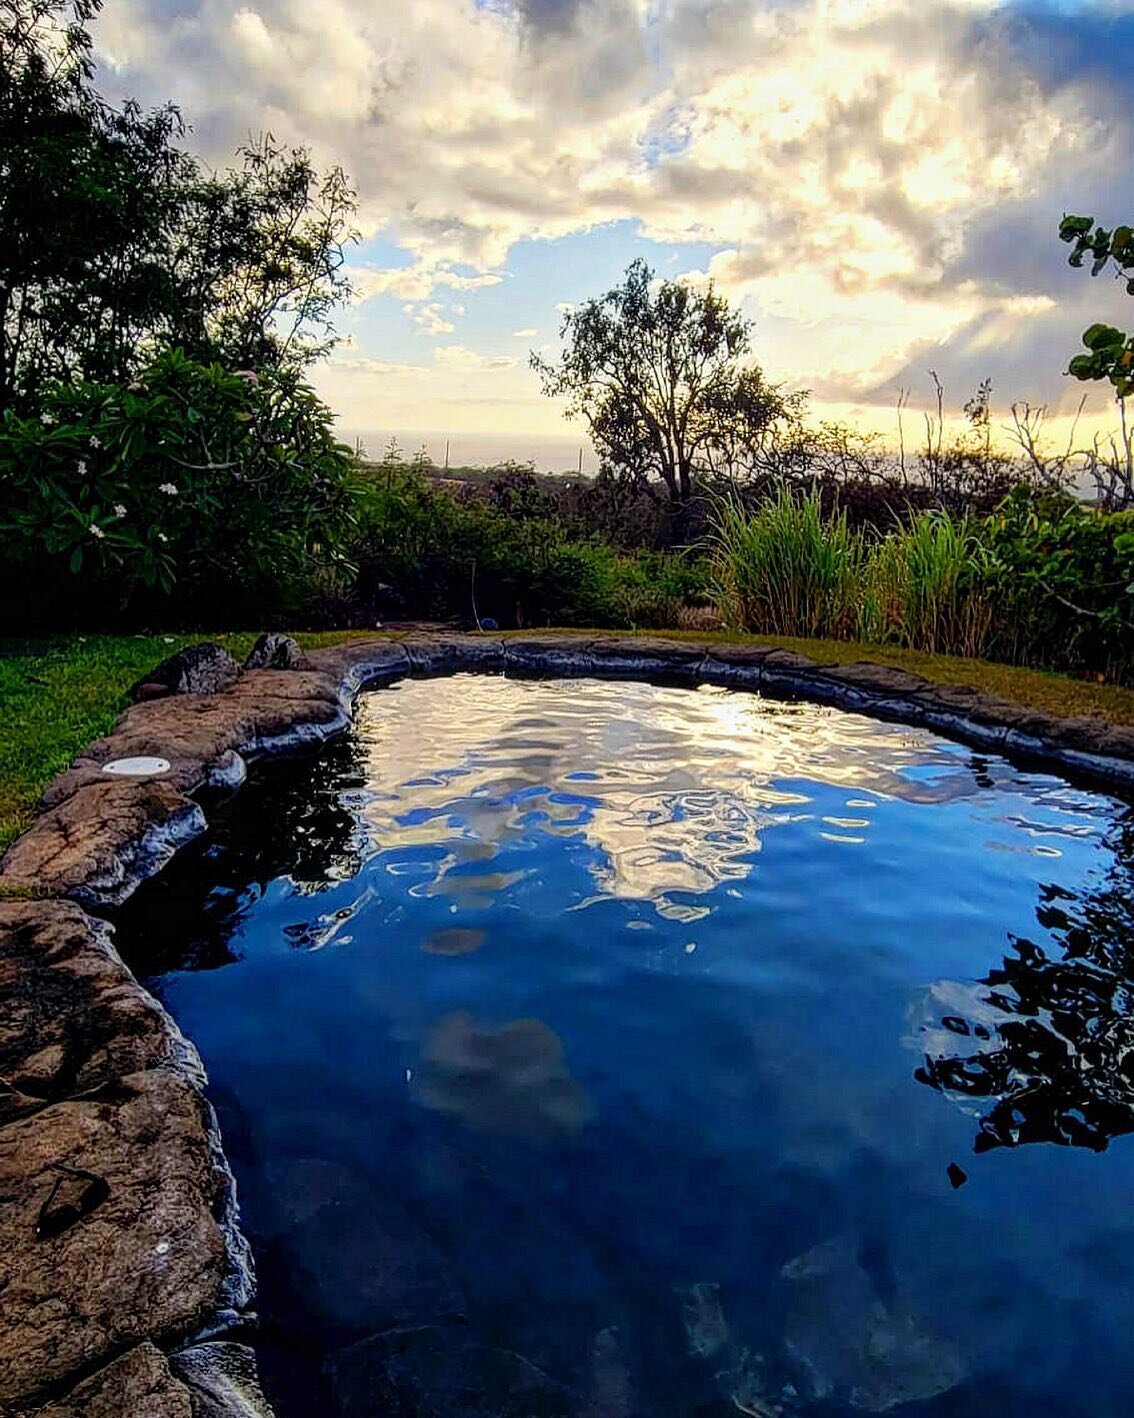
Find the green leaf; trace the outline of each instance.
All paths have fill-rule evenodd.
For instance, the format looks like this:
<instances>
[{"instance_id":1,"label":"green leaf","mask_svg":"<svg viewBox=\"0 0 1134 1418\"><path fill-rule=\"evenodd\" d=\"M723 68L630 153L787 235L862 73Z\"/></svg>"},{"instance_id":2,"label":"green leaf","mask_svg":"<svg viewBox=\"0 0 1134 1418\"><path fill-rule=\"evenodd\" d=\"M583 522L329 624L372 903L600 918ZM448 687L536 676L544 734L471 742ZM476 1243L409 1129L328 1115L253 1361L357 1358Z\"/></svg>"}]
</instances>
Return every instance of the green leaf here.
<instances>
[{"instance_id":1,"label":"green leaf","mask_svg":"<svg viewBox=\"0 0 1134 1418\"><path fill-rule=\"evenodd\" d=\"M72 573L78 573L81 569L83 561L83 548L77 545L72 552L69 562L69 568Z\"/></svg>"},{"instance_id":2,"label":"green leaf","mask_svg":"<svg viewBox=\"0 0 1134 1418\"><path fill-rule=\"evenodd\" d=\"M1124 343L1125 338L1122 332L1114 327L1096 322L1086 330L1082 337L1083 344L1089 349L1096 352L1113 347L1121 347Z\"/></svg>"}]
</instances>

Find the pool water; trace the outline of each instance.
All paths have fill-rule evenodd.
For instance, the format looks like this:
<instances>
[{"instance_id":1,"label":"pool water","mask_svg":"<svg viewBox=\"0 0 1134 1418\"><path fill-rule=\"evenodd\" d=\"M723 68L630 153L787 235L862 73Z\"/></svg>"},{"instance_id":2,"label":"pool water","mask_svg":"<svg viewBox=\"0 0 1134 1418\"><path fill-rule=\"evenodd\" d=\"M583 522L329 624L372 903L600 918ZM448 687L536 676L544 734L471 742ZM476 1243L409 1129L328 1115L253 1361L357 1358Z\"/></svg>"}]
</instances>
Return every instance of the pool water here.
<instances>
[{"instance_id":1,"label":"pool water","mask_svg":"<svg viewBox=\"0 0 1134 1418\"><path fill-rule=\"evenodd\" d=\"M404 683L363 697L353 732L316 757L266 769L217 818L214 832L135 897L119 928L124 954L166 1003L204 1057L259 1274L261 1368L280 1418L480 1414L594 1417L737 1414L1117 1415L1131 1412L1134 1275L1134 816L1124 803L899 725L715 688L460 676Z\"/></svg>"}]
</instances>

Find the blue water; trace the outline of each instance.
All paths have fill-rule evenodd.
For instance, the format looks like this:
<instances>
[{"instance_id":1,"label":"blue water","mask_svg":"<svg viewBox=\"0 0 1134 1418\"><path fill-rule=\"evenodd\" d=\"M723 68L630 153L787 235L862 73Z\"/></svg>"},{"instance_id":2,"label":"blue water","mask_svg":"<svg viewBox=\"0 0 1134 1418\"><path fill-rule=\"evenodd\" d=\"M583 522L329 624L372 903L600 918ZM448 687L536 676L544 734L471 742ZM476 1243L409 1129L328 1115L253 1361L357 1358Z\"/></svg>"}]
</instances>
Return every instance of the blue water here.
<instances>
[{"instance_id":1,"label":"blue water","mask_svg":"<svg viewBox=\"0 0 1134 1418\"><path fill-rule=\"evenodd\" d=\"M123 945L203 1053L259 1272L263 1372L279 1415L663 1415L906 1413L933 1415L1128 1415L1134 1402L1134 1026L1134 818L1123 803L898 725L721 690L462 676L403 684L364 698L353 734L314 759L265 771L221 816L208 841L140 893L122 922Z\"/></svg>"}]
</instances>

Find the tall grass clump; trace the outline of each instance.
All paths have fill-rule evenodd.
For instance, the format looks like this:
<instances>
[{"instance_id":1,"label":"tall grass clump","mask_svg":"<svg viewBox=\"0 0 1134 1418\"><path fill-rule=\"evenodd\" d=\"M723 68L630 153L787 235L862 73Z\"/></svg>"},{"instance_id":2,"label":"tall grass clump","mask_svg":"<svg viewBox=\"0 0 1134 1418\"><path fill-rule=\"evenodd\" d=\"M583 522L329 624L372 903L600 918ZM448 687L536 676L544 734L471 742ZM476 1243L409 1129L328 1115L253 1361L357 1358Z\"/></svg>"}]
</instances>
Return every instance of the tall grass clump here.
<instances>
[{"instance_id":1,"label":"tall grass clump","mask_svg":"<svg viewBox=\"0 0 1134 1418\"><path fill-rule=\"evenodd\" d=\"M925 512L880 541L873 549L865 574L858 631L862 639L893 643L922 652L977 656L985 654L995 627L994 562L974 527L941 511Z\"/></svg>"},{"instance_id":2,"label":"tall grass clump","mask_svg":"<svg viewBox=\"0 0 1134 1418\"><path fill-rule=\"evenodd\" d=\"M753 632L789 636L838 638L848 635L854 627L861 596L865 553L861 536L849 529L845 513L824 519L818 494L797 495L785 487L751 513L736 500L724 500L718 508L712 542L713 589L726 623Z\"/></svg>"}]
</instances>

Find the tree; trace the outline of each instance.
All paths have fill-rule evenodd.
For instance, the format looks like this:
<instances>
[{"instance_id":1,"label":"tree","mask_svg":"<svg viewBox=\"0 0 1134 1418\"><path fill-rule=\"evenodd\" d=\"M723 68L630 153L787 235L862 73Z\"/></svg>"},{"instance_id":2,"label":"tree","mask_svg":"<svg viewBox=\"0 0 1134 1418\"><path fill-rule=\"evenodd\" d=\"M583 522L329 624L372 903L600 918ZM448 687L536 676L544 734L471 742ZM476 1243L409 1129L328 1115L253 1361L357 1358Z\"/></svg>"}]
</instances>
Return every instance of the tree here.
<instances>
[{"instance_id":1,"label":"tree","mask_svg":"<svg viewBox=\"0 0 1134 1418\"><path fill-rule=\"evenodd\" d=\"M676 522L683 522L699 479L739 470L763 431L787 412L789 401L777 388L768 384L758 366L744 363L751 344L751 325L710 287L700 290L677 280L654 281L654 271L640 258L630 265L622 284L564 314L560 332L564 347L557 363L551 364L532 352L531 365L541 378L544 394L567 398L569 413L584 418L602 461L646 487L661 482Z\"/></svg>"},{"instance_id":2,"label":"tree","mask_svg":"<svg viewBox=\"0 0 1134 1418\"><path fill-rule=\"evenodd\" d=\"M1059 230L1060 239L1074 246L1068 263L1081 268L1088 253L1092 257L1091 274L1096 277L1111 264L1125 282L1127 293L1134 296L1134 227L1122 224L1112 231L1097 225L1093 217L1064 215ZM1102 323L1095 323L1084 332L1082 339L1088 352L1071 359L1068 372L1080 380L1108 380L1114 386L1119 400L1134 392L1134 335Z\"/></svg>"},{"instance_id":3,"label":"tree","mask_svg":"<svg viewBox=\"0 0 1134 1418\"><path fill-rule=\"evenodd\" d=\"M318 174L305 150L281 148L269 137L241 151L239 167L215 174L177 144L185 131L178 110L170 104L148 113L132 102L113 108L95 92L88 25L102 0L0 0L0 409L34 412L43 389L53 382L128 383L165 348L181 347L195 359L235 367L302 366L329 348L329 314L348 291L341 268L356 197L340 169Z\"/></svg>"},{"instance_id":4,"label":"tree","mask_svg":"<svg viewBox=\"0 0 1134 1418\"><path fill-rule=\"evenodd\" d=\"M169 141L180 124L172 108L145 115L133 104L115 114L93 93L88 23L100 0L0 0L0 407L32 402L43 383L81 373L104 377L120 360L153 303L152 278L165 279L139 248L151 247L155 200L173 165Z\"/></svg>"},{"instance_id":5,"label":"tree","mask_svg":"<svg viewBox=\"0 0 1134 1418\"><path fill-rule=\"evenodd\" d=\"M346 244L358 238L351 226L357 196L340 167L319 174L306 149L282 147L269 135L239 150L240 166L217 174L196 169L182 184L170 254L175 298L168 312L167 341L202 359L219 358L231 367L303 366L325 353L334 345L330 314L351 292L343 270Z\"/></svg>"}]
</instances>

